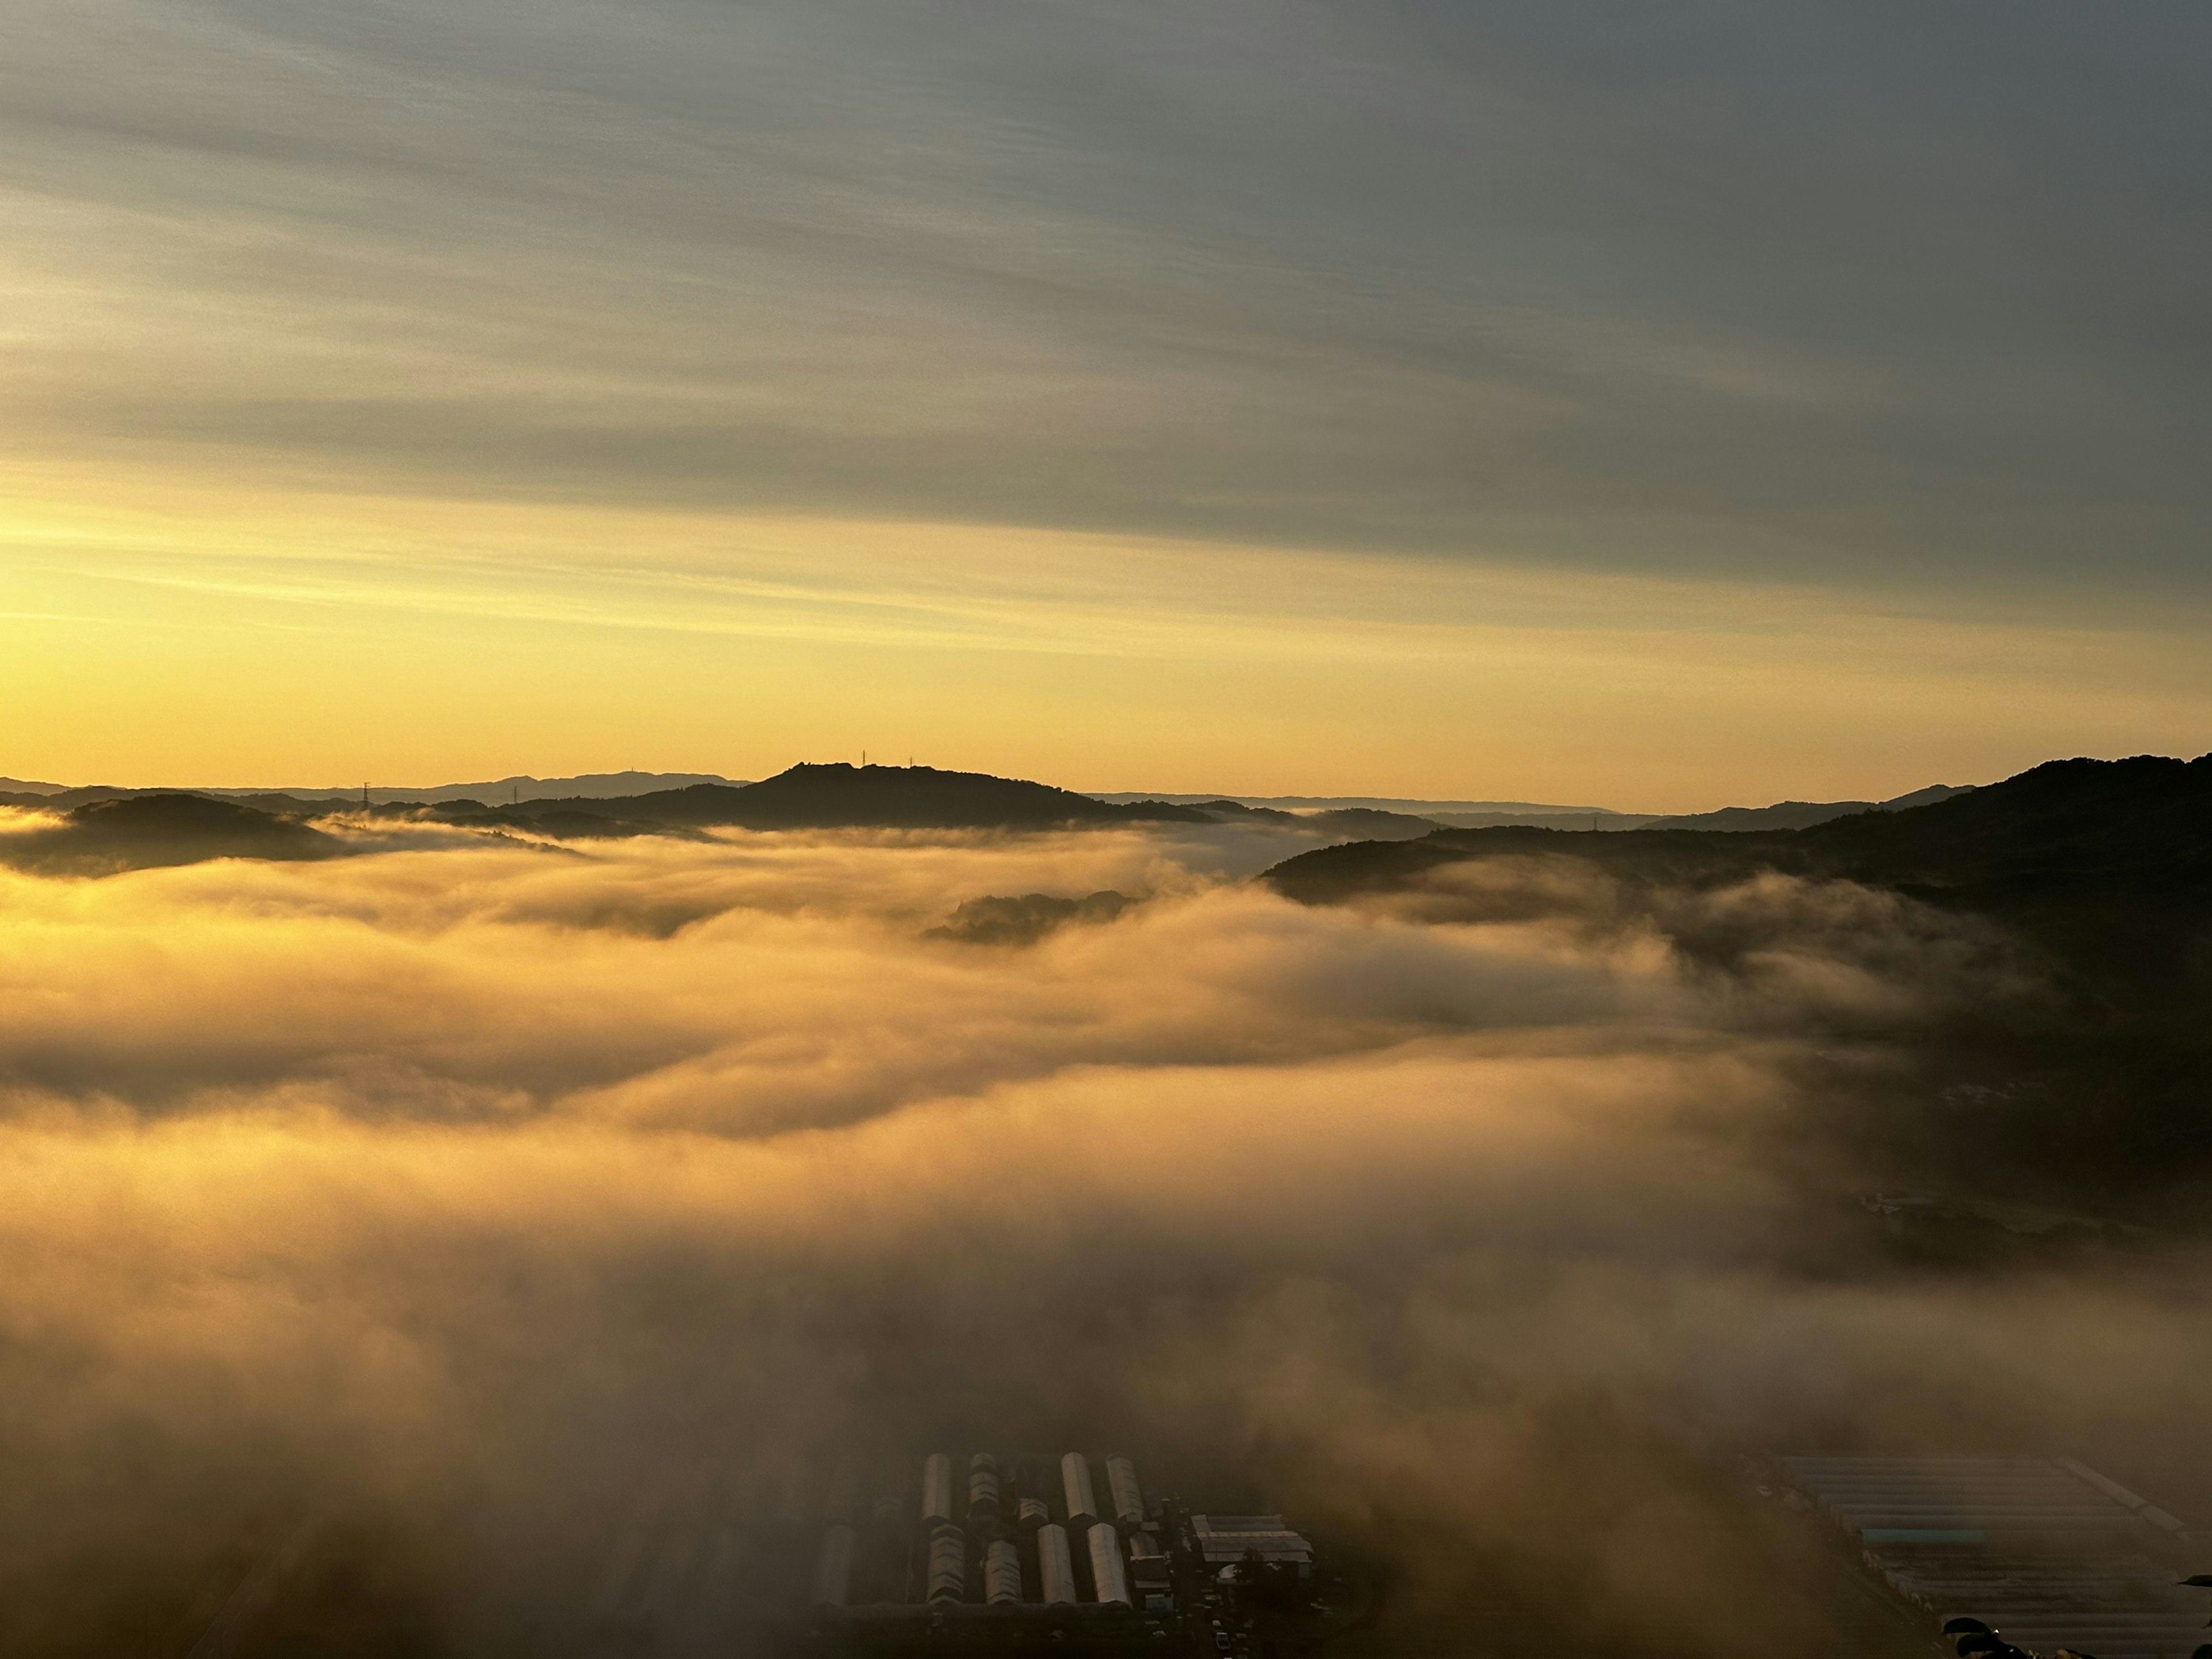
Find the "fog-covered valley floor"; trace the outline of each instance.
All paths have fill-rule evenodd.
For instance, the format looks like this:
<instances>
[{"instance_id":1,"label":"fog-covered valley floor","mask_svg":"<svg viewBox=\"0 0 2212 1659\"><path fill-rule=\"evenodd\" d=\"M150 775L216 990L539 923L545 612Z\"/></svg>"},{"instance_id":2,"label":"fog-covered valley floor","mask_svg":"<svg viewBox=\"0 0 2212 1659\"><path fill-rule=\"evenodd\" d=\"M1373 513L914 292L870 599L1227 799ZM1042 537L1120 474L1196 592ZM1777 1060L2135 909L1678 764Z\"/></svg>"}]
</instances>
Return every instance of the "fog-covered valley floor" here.
<instances>
[{"instance_id":1,"label":"fog-covered valley floor","mask_svg":"<svg viewBox=\"0 0 2212 1659\"><path fill-rule=\"evenodd\" d=\"M1415 897L1308 908L1244 878L1305 843L1275 830L1100 830L1053 835L729 833L561 847L445 830L330 825L374 840L360 857L292 864L228 860L86 879L0 874L0 1648L27 1654L160 1652L231 1540L311 1512L363 1529L415 1651L523 1652L639 1474L703 1447L771 1476L857 1437L902 1446L982 1426L1034 1445L1122 1444L1395 1559L1412 1595L1444 1592L1471 1559L1577 1588L1577 1616L1668 1652L1789 1651L1819 1618L1739 1525L1711 1472L1744 1451L1874 1449L2069 1451L2134 1475L2203 1479L2208 1273L2195 1254L1946 1270L1890 1259L1850 1195L1892 1176L1824 1135L1856 1091L1878 1092L1925 1020L1963 999L2034 996L2033 969L1989 933L1868 890L1772 877L1656 905L1564 863L1453 866ZM1133 902L1076 915L1031 906L1012 935L962 930L973 900L1108 892Z\"/></svg>"}]
</instances>

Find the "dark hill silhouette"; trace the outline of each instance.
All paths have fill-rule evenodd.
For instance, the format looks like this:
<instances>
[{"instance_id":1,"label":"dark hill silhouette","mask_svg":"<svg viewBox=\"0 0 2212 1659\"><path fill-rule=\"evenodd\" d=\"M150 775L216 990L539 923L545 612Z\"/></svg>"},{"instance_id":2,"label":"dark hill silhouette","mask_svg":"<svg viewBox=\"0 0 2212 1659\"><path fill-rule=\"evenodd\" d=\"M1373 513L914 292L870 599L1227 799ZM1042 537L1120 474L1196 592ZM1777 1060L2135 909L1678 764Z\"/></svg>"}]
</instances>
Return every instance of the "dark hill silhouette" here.
<instances>
[{"instance_id":1,"label":"dark hill silhouette","mask_svg":"<svg viewBox=\"0 0 2212 1659\"><path fill-rule=\"evenodd\" d=\"M1530 829L1443 830L1414 842L1356 842L1300 854L1267 872L1262 879L1302 902L1327 902L1407 885L1441 864L1498 854L1561 853L1618 868L1692 880L1725 878L1764 866L1816 877L1839 877L1934 895L2154 888L2184 895L2212 882L2212 754L2192 762L2148 756L2118 761L2051 761L2004 781L1904 811L1869 810L1796 830L1721 832L1661 827L1602 832Z\"/></svg>"},{"instance_id":2,"label":"dark hill silhouette","mask_svg":"<svg viewBox=\"0 0 2212 1659\"><path fill-rule=\"evenodd\" d=\"M339 856L349 850L341 839L294 821L238 805L190 794L153 794L112 799L76 807L60 825L0 838L0 862L49 874L105 874L128 869L175 866L226 857L298 860Z\"/></svg>"},{"instance_id":3,"label":"dark hill silhouette","mask_svg":"<svg viewBox=\"0 0 2212 1659\"><path fill-rule=\"evenodd\" d=\"M313 843L275 830L252 843L252 831L236 828L265 820L292 823L326 816L372 823L426 819L484 830L511 830L563 840L593 840L656 834L691 835L720 826L766 830L848 828L1037 830L1134 823L1203 824L1255 820L1340 838L1359 835L1401 838L1420 836L1437 827L1431 820L1362 808L1297 814L1223 800L1195 805L1154 800L1109 801L1029 781L937 769L803 763L755 785L707 783L631 796L548 798L509 804L471 798L374 799L365 806L358 796L301 796L270 792L222 797L100 787L24 802L52 811L65 805L109 807L130 802L197 800L232 811L235 836L204 842L223 849L196 856L246 855L249 843L279 848L268 856L303 856L302 847L346 845L335 836ZM179 862L191 839L178 842Z\"/></svg>"},{"instance_id":4,"label":"dark hill silhouette","mask_svg":"<svg viewBox=\"0 0 2212 1659\"><path fill-rule=\"evenodd\" d=\"M981 774L839 763L798 765L758 783L740 787L706 785L622 798L532 801L513 810L532 816L556 810L695 827L730 827L764 830L830 828L1029 829L1149 821L1209 822L1206 815L1194 809L1158 803L1111 804L1044 784Z\"/></svg>"},{"instance_id":5,"label":"dark hill silhouette","mask_svg":"<svg viewBox=\"0 0 2212 1659\"><path fill-rule=\"evenodd\" d=\"M599 839L727 827L768 830L827 828L996 829L1026 830L1139 823L1201 823L1261 822L1334 838L1415 838L1441 826L1441 821L1358 805L1298 813L1224 799L1206 801L1103 799L1024 780L927 768L803 763L757 784L713 781L632 795L544 796L514 803L436 790L416 798L376 790L366 804L360 795L154 791L99 786L1 802L54 809L112 800L190 794L240 804L276 817L306 819L331 815L371 821L430 817L483 830L510 830L560 839Z\"/></svg>"},{"instance_id":6,"label":"dark hill silhouette","mask_svg":"<svg viewBox=\"0 0 2212 1659\"><path fill-rule=\"evenodd\" d=\"M1759 808L1726 807L1703 813L1664 817L1641 827L1650 829L1679 829L1739 832L1770 830L1796 830L1809 828L1842 817L1877 810L1877 803L1868 801L1818 803L1791 800Z\"/></svg>"},{"instance_id":7,"label":"dark hill silhouette","mask_svg":"<svg viewBox=\"0 0 2212 1659\"><path fill-rule=\"evenodd\" d=\"M1316 850L1279 864L1261 878L1301 902L1329 903L1423 887L1430 873L1452 863L1508 854L1567 857L1604 869L1632 891L1717 886L1767 871L1881 887L1990 925L2014 944L2044 988L2027 1000L1990 998L1932 1021L1913 1051L1919 1091L1900 1082L1856 1101L1849 1134L1888 1158L1916 1146L1927 1170L1955 1182L2011 1182L2015 1188L2212 1226L2212 757L2053 761L1996 784L1904 811L1868 811L1796 831L1446 830L1413 842L1356 843ZM2159 1194L2181 1194L2194 1182L2198 1197L2160 1212Z\"/></svg>"},{"instance_id":8,"label":"dark hill silhouette","mask_svg":"<svg viewBox=\"0 0 2212 1659\"><path fill-rule=\"evenodd\" d=\"M2047 763L2004 782L1905 811L1856 815L1804 832L1814 857L1871 879L1899 884L1978 890L2109 885L2200 888L2212 871L2212 754L2191 762L2151 756L2114 761L2077 759Z\"/></svg>"}]
</instances>

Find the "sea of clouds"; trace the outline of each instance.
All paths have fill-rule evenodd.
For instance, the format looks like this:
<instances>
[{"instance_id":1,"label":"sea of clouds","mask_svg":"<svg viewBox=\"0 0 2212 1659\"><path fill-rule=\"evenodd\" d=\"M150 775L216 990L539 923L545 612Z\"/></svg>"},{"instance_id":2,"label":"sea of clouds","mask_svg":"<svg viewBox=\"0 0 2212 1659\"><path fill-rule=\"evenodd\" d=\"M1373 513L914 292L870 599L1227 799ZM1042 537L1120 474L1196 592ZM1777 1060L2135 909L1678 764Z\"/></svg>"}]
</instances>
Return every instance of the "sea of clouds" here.
<instances>
[{"instance_id":1,"label":"sea of clouds","mask_svg":"<svg viewBox=\"0 0 2212 1659\"><path fill-rule=\"evenodd\" d=\"M1885 1262L1848 1199L1867 1171L1813 1131L1838 1065L1874 1088L1923 1021L1965 998L2035 994L2003 942L1890 896L1771 877L1705 895L1634 892L1566 860L1470 863L1388 902L1306 908L1244 878L1304 842L1249 831L750 835L558 846L442 830L335 825L364 852L319 863L215 862L71 879L0 875L0 1645L21 1653L120 1651L185 1606L222 1551L291 1515L330 1516L374 1539L426 1651L533 1651L639 1484L705 1460L791 1484L841 1446L1127 1446L1395 1564L1408 1595L1448 1598L1478 1560L1570 1597L1566 1617L1680 1652L1775 1651L1819 1626L1724 1474L1744 1452L1918 1448L2071 1452L2130 1469L2207 1455L2198 1397L2212 1362L2203 1268L1940 1274ZM1015 946L932 936L974 897L1109 890L1141 902Z\"/></svg>"}]
</instances>

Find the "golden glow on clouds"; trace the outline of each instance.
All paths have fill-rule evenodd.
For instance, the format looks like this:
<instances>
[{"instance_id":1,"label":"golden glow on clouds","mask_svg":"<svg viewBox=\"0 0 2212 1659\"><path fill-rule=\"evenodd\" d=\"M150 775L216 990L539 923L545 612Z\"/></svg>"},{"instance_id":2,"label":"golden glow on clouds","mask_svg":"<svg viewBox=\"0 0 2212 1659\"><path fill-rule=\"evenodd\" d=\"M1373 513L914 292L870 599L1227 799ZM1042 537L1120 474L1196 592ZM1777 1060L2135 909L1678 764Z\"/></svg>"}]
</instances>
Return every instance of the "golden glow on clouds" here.
<instances>
[{"instance_id":1,"label":"golden glow on clouds","mask_svg":"<svg viewBox=\"0 0 2212 1659\"><path fill-rule=\"evenodd\" d=\"M112 471L61 470L19 479L0 507L0 682L12 715L3 772L71 781L339 783L641 767L759 775L796 760L858 755L1032 775L1079 787L1203 788L1586 800L1645 810L1899 792L1922 781L1981 781L2054 754L2189 747L2212 700L2212 679L2184 631L1878 614L1818 592L994 526L853 522L388 498L118 478Z\"/></svg>"},{"instance_id":2,"label":"golden glow on clouds","mask_svg":"<svg viewBox=\"0 0 2212 1659\"><path fill-rule=\"evenodd\" d=\"M1805 1651L1762 1637L1792 1592L1725 1548L1739 1497L1706 1508L1665 1433L1706 1444L1837 1433L1915 1445L1973 1434L2195 1456L2211 1331L2187 1295L2203 1264L2177 1255L2149 1285L2119 1275L1808 1274L1776 1265L1802 1197L1753 1150L1808 1109L1802 1051L1838 1027L1863 1060L1935 1010L1990 996L1988 966L1956 922L1885 896L1777 879L1674 900L1751 944L1732 969L1685 954L1603 876L1504 860L1423 896L1541 897L1411 920L1390 908L1307 908L1206 872L1208 834L654 837L557 852L421 827L412 849L300 865L229 860L83 881L0 872L0 1316L11 1437L0 1518L0 1628L10 1653L70 1653L109 1577L142 1604L191 1606L214 1545L299 1502L388 1528L454 1573L426 1620L558 1615L618 1516L663 1463L724 1455L740 1477L866 1429L897 1442L959 1412L1170 1446L1254 1470L1285 1504L1358 1537L1413 1504L1448 1575L1493 1544L1683 1652ZM931 941L922 932L967 896L1103 886L1157 895L1111 925L1068 927L1024 951ZM1689 1554L1642 1505L1687 1505Z\"/></svg>"}]
</instances>

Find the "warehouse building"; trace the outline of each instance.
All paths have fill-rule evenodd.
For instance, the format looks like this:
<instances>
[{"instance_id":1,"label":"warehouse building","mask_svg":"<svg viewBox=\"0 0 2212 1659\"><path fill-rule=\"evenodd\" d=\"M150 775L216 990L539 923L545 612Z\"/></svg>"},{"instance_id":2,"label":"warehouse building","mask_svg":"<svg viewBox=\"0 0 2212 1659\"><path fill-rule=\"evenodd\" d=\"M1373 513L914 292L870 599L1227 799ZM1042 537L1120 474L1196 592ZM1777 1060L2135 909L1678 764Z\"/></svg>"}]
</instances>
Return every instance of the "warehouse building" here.
<instances>
[{"instance_id":1,"label":"warehouse building","mask_svg":"<svg viewBox=\"0 0 2212 1659\"><path fill-rule=\"evenodd\" d=\"M2178 1588L2185 1528L2177 1517L2081 1463L2067 1458L1799 1456L1780 1460L1788 1480L1834 1524L1859 1541L1866 1563L1904 1599L1927 1612L1932 1630L1954 1616L1979 1619L2018 1647L2049 1653L2065 1647L2112 1659L2189 1659L2204 1637L2203 1595Z\"/></svg>"},{"instance_id":2,"label":"warehouse building","mask_svg":"<svg viewBox=\"0 0 2212 1659\"><path fill-rule=\"evenodd\" d=\"M1148 1611L1165 1611L1172 1607L1172 1573L1168 1556L1154 1534L1139 1530L1130 1541L1129 1581L1135 1595Z\"/></svg>"},{"instance_id":3,"label":"warehouse building","mask_svg":"<svg viewBox=\"0 0 2212 1659\"><path fill-rule=\"evenodd\" d=\"M1296 1566L1302 1577L1310 1573L1314 1561L1311 1543L1286 1527L1283 1516L1279 1515L1194 1516L1192 1524L1204 1562L1217 1572L1234 1567L1255 1554L1267 1565L1288 1564Z\"/></svg>"},{"instance_id":4,"label":"warehouse building","mask_svg":"<svg viewBox=\"0 0 2212 1659\"><path fill-rule=\"evenodd\" d=\"M865 1480L841 1468L827 1481L816 1531L799 1543L811 1565L801 1581L811 1612L804 1624L818 1653L896 1659L942 1652L944 1640L1006 1656L1083 1654L1105 1659L1221 1659L1222 1576L1257 1553L1262 1560L1311 1568L1312 1547L1276 1516L1193 1516L1175 1498L1148 1497L1135 1460L1118 1453L1097 1459L1080 1451L1038 1457L996 1450L942 1451L879 1463Z\"/></svg>"}]
</instances>

